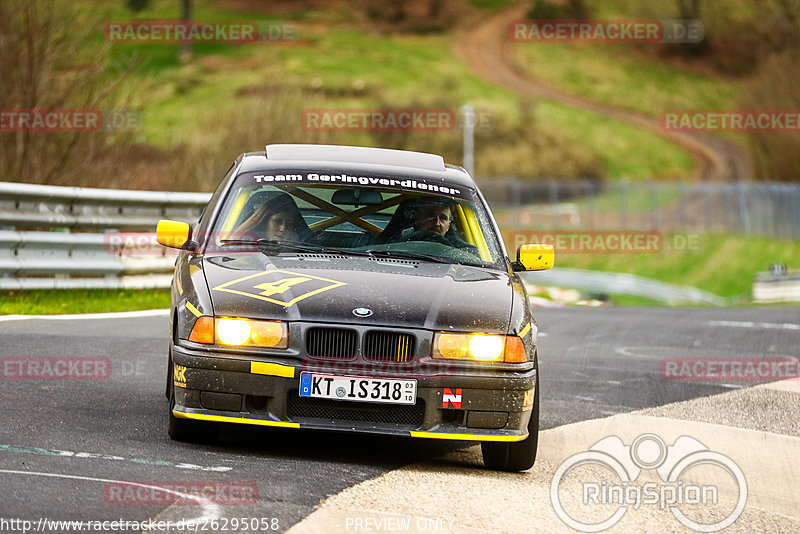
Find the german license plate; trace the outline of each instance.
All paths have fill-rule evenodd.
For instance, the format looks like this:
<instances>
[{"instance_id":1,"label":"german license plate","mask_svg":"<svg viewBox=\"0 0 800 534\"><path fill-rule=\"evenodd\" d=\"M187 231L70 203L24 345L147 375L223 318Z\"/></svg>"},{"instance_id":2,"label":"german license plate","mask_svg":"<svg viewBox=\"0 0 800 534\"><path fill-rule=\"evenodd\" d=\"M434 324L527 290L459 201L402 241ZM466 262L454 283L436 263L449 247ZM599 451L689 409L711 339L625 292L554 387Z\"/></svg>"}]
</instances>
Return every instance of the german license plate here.
<instances>
[{"instance_id":1,"label":"german license plate","mask_svg":"<svg viewBox=\"0 0 800 534\"><path fill-rule=\"evenodd\" d=\"M367 378L361 377L349 377L303 372L300 377L299 396L305 397L366 402L401 404L416 404L417 380Z\"/></svg>"}]
</instances>

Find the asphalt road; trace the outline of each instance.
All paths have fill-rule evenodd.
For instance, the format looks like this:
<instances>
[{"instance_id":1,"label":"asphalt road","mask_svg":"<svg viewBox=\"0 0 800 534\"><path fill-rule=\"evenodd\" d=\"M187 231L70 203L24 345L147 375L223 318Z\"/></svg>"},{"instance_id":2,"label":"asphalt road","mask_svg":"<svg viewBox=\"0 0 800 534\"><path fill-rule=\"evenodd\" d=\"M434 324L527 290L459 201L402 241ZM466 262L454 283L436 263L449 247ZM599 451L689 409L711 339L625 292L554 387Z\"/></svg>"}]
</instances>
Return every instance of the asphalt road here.
<instances>
[{"instance_id":1,"label":"asphalt road","mask_svg":"<svg viewBox=\"0 0 800 534\"><path fill-rule=\"evenodd\" d=\"M104 357L111 361L111 373L102 380L13 380L5 372L0 383L0 489L0 518L32 520L35 526L41 518L78 521L166 519L224 517L263 518L282 531L307 516L324 497L384 472L415 461L430 460L459 445L445 442L240 427L232 428L218 444L198 445L173 442L166 436L167 402L164 396L168 326L166 316L117 319L50 320L32 319L0 322L0 356L5 367L8 358L45 356ZM743 384L663 381L659 367L662 358L800 357L800 308L718 310L714 309L603 309L537 309L535 313L542 335L539 343L543 429L725 391ZM195 505L170 506L165 493L145 492L119 505L111 495L130 482L146 485L229 482L235 487L257 488L257 502L215 507ZM228 531L247 532L229 523ZM147 497L160 496L160 502L150 503Z\"/></svg>"}]
</instances>

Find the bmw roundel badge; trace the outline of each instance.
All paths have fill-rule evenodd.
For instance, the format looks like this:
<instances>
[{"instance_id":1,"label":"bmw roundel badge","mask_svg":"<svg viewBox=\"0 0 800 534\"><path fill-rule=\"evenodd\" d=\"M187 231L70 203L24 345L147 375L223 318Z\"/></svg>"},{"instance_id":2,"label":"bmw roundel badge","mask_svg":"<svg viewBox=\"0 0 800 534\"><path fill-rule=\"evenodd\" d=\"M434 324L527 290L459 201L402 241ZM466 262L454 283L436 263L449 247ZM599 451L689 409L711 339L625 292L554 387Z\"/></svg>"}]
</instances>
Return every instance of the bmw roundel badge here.
<instances>
[{"instance_id":1,"label":"bmw roundel badge","mask_svg":"<svg viewBox=\"0 0 800 534\"><path fill-rule=\"evenodd\" d=\"M357 316L358 317L368 317L372 315L373 314L372 310L363 307L359 307L352 310L353 314Z\"/></svg>"}]
</instances>

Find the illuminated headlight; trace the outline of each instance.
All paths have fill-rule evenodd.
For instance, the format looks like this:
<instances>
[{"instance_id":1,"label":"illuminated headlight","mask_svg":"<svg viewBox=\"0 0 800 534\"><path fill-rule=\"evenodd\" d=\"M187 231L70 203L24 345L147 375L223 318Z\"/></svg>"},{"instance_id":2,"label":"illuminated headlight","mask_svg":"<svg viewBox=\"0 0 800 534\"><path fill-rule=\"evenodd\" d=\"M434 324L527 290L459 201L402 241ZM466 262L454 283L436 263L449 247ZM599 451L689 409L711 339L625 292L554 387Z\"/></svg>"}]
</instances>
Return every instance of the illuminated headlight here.
<instances>
[{"instance_id":1,"label":"illuminated headlight","mask_svg":"<svg viewBox=\"0 0 800 534\"><path fill-rule=\"evenodd\" d=\"M286 323L275 321L266 321L241 318L221 317L201 317L196 321L189 340L204 343L218 343L233 346L248 346L278 348L288 348L288 331Z\"/></svg>"},{"instance_id":2,"label":"illuminated headlight","mask_svg":"<svg viewBox=\"0 0 800 534\"><path fill-rule=\"evenodd\" d=\"M523 343L519 337L478 333L469 333L465 334L457 333L439 332L434 335L433 358L470 360L484 362L496 362L519 363L527 361L527 357Z\"/></svg>"},{"instance_id":3,"label":"illuminated headlight","mask_svg":"<svg viewBox=\"0 0 800 534\"><path fill-rule=\"evenodd\" d=\"M250 322L245 319L223 318L216 319L216 329L217 339L222 343L228 345L242 345L246 343L250 340L251 332Z\"/></svg>"}]
</instances>

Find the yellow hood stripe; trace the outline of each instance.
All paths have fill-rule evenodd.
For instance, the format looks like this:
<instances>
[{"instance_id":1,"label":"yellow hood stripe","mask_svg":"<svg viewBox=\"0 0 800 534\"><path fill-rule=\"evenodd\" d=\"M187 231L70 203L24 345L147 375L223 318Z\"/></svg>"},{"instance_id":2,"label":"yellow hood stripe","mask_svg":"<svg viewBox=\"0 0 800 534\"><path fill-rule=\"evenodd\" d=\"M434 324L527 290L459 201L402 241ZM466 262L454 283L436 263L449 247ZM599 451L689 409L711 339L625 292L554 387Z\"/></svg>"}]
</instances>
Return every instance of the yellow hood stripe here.
<instances>
[{"instance_id":1,"label":"yellow hood stripe","mask_svg":"<svg viewBox=\"0 0 800 534\"><path fill-rule=\"evenodd\" d=\"M528 332L531 328L531 324L529 322L518 334L520 338L523 338Z\"/></svg>"},{"instance_id":2,"label":"yellow hood stripe","mask_svg":"<svg viewBox=\"0 0 800 534\"><path fill-rule=\"evenodd\" d=\"M203 315L202 314L191 302L187 300L185 304L186 308L193 314L197 317L201 317Z\"/></svg>"}]
</instances>

